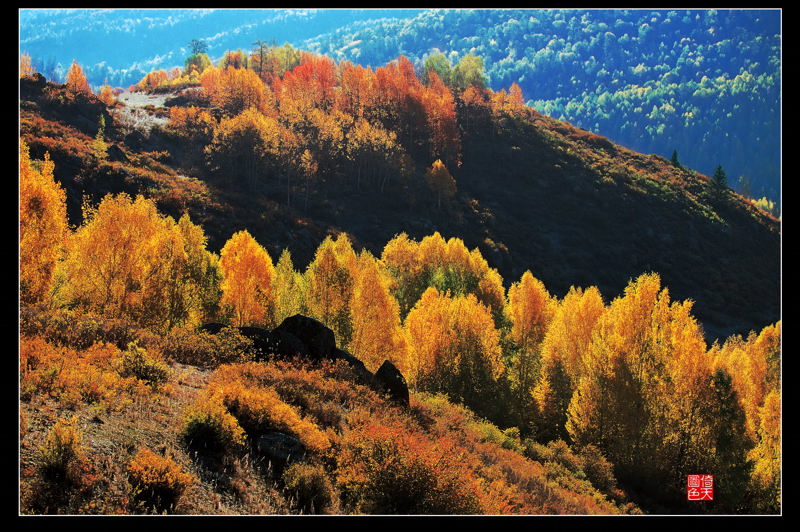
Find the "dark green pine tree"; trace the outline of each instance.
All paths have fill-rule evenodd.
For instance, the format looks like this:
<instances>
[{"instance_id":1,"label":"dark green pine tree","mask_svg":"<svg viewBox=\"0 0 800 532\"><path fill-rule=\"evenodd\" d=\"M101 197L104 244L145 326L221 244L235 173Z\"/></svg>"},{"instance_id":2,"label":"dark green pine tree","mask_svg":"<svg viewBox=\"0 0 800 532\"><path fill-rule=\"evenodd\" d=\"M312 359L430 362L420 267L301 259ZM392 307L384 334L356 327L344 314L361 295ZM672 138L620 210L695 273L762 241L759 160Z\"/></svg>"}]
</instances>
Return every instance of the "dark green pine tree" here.
<instances>
[{"instance_id":1,"label":"dark green pine tree","mask_svg":"<svg viewBox=\"0 0 800 532\"><path fill-rule=\"evenodd\" d=\"M671 164L676 167L680 168L682 166L681 165L678 159L678 154L676 149L674 149L672 155L670 159Z\"/></svg>"},{"instance_id":2,"label":"dark green pine tree","mask_svg":"<svg viewBox=\"0 0 800 532\"><path fill-rule=\"evenodd\" d=\"M713 183L718 189L723 190L727 187L727 177L722 165L718 165L715 170L713 176Z\"/></svg>"},{"instance_id":3,"label":"dark green pine tree","mask_svg":"<svg viewBox=\"0 0 800 532\"><path fill-rule=\"evenodd\" d=\"M740 404L730 376L723 369L718 369L711 378L711 387L713 391L713 402L709 414L714 421L712 427L715 443L712 466L715 476L715 507L723 513L737 513L747 509L747 487L753 465L746 456L754 444L748 437L745 427L745 414Z\"/></svg>"}]
</instances>

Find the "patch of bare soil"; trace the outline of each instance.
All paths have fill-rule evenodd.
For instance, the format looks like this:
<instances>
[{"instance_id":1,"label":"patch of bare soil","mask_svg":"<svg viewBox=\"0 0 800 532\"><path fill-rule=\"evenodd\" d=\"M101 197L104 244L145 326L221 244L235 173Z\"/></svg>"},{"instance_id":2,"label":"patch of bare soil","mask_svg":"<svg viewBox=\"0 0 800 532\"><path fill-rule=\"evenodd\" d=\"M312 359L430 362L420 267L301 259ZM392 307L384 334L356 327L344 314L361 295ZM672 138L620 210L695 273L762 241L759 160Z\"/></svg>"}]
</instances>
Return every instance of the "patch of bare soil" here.
<instances>
[{"instance_id":1,"label":"patch of bare soil","mask_svg":"<svg viewBox=\"0 0 800 532\"><path fill-rule=\"evenodd\" d=\"M140 92L135 92L125 91L118 95L117 99L122 105L116 111L117 115L116 117L119 122L137 129L149 131L155 126L164 126L168 120L164 114L166 110L165 105L166 100L172 95L168 94L151 94Z\"/></svg>"}]
</instances>

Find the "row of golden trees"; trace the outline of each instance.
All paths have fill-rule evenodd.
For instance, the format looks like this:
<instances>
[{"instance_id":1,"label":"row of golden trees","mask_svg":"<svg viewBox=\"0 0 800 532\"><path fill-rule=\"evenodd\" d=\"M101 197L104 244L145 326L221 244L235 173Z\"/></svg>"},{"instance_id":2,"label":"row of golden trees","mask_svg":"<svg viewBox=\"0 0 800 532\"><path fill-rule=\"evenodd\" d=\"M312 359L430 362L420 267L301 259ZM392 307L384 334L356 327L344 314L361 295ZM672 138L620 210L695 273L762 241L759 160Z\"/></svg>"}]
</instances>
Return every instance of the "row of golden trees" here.
<instances>
[{"instance_id":1,"label":"row of golden trees","mask_svg":"<svg viewBox=\"0 0 800 532\"><path fill-rule=\"evenodd\" d=\"M452 70L447 60L435 55L425 63L422 79L417 76L413 64L403 56L375 70L346 62L337 64L331 59L285 46L265 48L249 56L241 51L227 53L216 67L202 54L192 56L184 69L151 71L133 88L139 90L168 90L197 85L208 107L171 107L167 131L185 140L188 148L207 170L255 189L258 185L285 186L287 204L299 195L307 208L310 194L320 181L345 177L356 190L368 185L383 191L389 184L412 176L418 163L424 162L425 179L434 193L438 207L456 192L456 182L450 171L460 166L461 129L482 117L522 108L523 100L517 84L507 91L492 92L484 87L481 61L474 57L465 58ZM90 98L93 93L79 63L73 61L66 78L65 91L71 99ZM117 93L105 84L96 96L110 107L115 104ZM28 54L21 55L20 77L34 75Z\"/></svg>"},{"instance_id":2,"label":"row of golden trees","mask_svg":"<svg viewBox=\"0 0 800 532\"><path fill-rule=\"evenodd\" d=\"M196 151L208 170L253 188L260 184L285 184L287 204L300 190L307 204L309 191L315 188L314 182L345 176L356 190L369 185L384 191L388 184L413 175L416 164L423 163L438 205L455 193L455 181L450 172L461 165L461 129L481 117L522 108L523 98L516 84L508 91L493 92L484 88L482 64L476 57L462 62L459 69L448 70L441 62L426 62L421 80L411 62L403 56L374 70L347 62L335 63L332 59L284 46L260 49L249 56L244 52L228 52L217 67L194 56L182 73L150 72L137 86L144 91L193 83L200 87L205 107L172 107L167 130L187 140L187 146Z\"/></svg>"},{"instance_id":3,"label":"row of golden trees","mask_svg":"<svg viewBox=\"0 0 800 532\"><path fill-rule=\"evenodd\" d=\"M25 142L20 142L20 297L23 304L45 301L53 305L78 306L164 332L175 326L191 327L210 319L269 327L298 312L315 317L334 330L339 345L351 351L373 371L387 358L400 368L414 389L445 393L482 414L518 427L541 442L562 439L579 446L596 445L614 463L619 477L662 499L677 496L687 473L716 474L720 509L776 511L780 500L780 322L746 338L736 337L708 347L688 301L672 302L657 274L646 274L631 282L622 295L605 304L597 288L573 289L560 300L528 271L505 291L502 278L476 250L469 251L461 240L434 234L417 241L401 234L387 243L379 258L367 251L355 252L346 234L325 238L305 271L296 270L286 250L275 264L267 251L245 230L232 235L218 255L207 251L204 231L184 216L178 221L160 214L151 200L120 195L105 197L96 208L86 207L84 224L72 231L67 227L64 192L53 180L53 162L30 160Z\"/></svg>"}]
</instances>

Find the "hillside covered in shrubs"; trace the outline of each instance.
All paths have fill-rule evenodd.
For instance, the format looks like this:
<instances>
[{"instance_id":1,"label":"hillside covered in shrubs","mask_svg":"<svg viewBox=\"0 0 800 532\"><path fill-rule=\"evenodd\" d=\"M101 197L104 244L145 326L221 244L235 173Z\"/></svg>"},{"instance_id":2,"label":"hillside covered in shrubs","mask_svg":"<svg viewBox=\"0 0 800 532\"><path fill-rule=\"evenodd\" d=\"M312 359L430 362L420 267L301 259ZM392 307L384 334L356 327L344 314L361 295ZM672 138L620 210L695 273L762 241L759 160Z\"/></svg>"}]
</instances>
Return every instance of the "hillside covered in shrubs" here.
<instances>
[{"instance_id":1,"label":"hillside covered in shrubs","mask_svg":"<svg viewBox=\"0 0 800 532\"><path fill-rule=\"evenodd\" d=\"M106 86L94 95L76 62L65 85L49 82L23 62L20 83L20 503L22 513L355 514L505 514L776 513L781 510L779 221L724 185L659 157L639 154L527 108L518 85L498 91L487 90L479 62L457 63L458 75L443 79L434 67L419 75L404 56L374 70L283 46L266 47L253 54L232 51L214 66L199 46L180 70L151 73L123 95ZM686 502L686 474L712 471L720 484L713 504ZM299 320L320 332L309 338L289 325Z\"/></svg>"}]
</instances>

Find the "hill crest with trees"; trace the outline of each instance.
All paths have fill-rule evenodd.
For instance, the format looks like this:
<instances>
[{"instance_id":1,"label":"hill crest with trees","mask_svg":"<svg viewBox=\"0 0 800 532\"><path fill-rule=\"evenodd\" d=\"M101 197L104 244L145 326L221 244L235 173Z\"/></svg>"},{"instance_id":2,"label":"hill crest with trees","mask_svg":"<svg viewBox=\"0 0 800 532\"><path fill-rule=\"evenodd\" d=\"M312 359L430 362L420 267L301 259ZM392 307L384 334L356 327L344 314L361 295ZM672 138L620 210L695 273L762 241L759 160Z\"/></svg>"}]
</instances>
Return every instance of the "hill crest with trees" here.
<instances>
[{"instance_id":1,"label":"hill crest with trees","mask_svg":"<svg viewBox=\"0 0 800 532\"><path fill-rule=\"evenodd\" d=\"M408 497L420 497L412 485L391 481L386 472L433 475L435 494L452 493L457 499L432 502L456 513L613 513L642 507L650 511L684 511L683 474L687 469L710 468L737 486L705 511L772 512L780 506L779 415L780 411L779 222L722 184L656 156L639 154L526 107L521 89L487 90L478 60L448 65L432 65L421 78L404 56L374 70L283 46L269 46L250 53L229 51L217 66L205 61L199 47L180 70L150 73L133 89L148 94L167 94L162 107L142 108L148 117L137 124L110 89L91 94L76 63L68 84L53 84L23 68L20 81L21 145L21 221L22 382L29 404L71 405L79 413L92 404L109 413L118 407L107 393L119 386L137 405L187 399L179 381L163 385L164 364L204 363L214 369L192 415L222 435L223 454L245 471L242 432L277 428L298 437L314 458L299 480L281 476L280 490L310 482L338 511L387 511L386 486L395 484ZM196 330L207 321L272 328L299 311L323 322L371 372L388 359L402 372L412 388L413 421L391 414L369 422L378 402L342 410L352 383L334 368L296 369L252 362L234 337L223 347ZM495 466L474 466L475 477L453 477L447 449L464 449L444 427L476 423L449 402L460 402L491 423L480 426L476 444ZM141 471L163 466L155 456L130 452L129 484L142 485ZM82 486L107 509L129 507L102 495L98 485ZM45 472L30 471L26 494L47 488ZM559 503L536 481L545 477L568 491ZM168 447L174 458L190 463L184 445L171 435ZM87 419L57 424L53 438L65 438ZM198 472L235 467L225 460L191 465ZM61 467L68 481L82 485L69 467L85 464L78 456ZM397 446L390 464L379 451L391 440ZM182 492L194 483L177 473L169 473ZM56 368L66 357L76 361L72 373ZM234 488L239 505L247 505L246 490ZM673 412L697 412L691 424ZM408 423L442 437L436 443ZM52 250L33 262L32 248ZM705 339L712 326L728 332Z\"/></svg>"}]
</instances>

